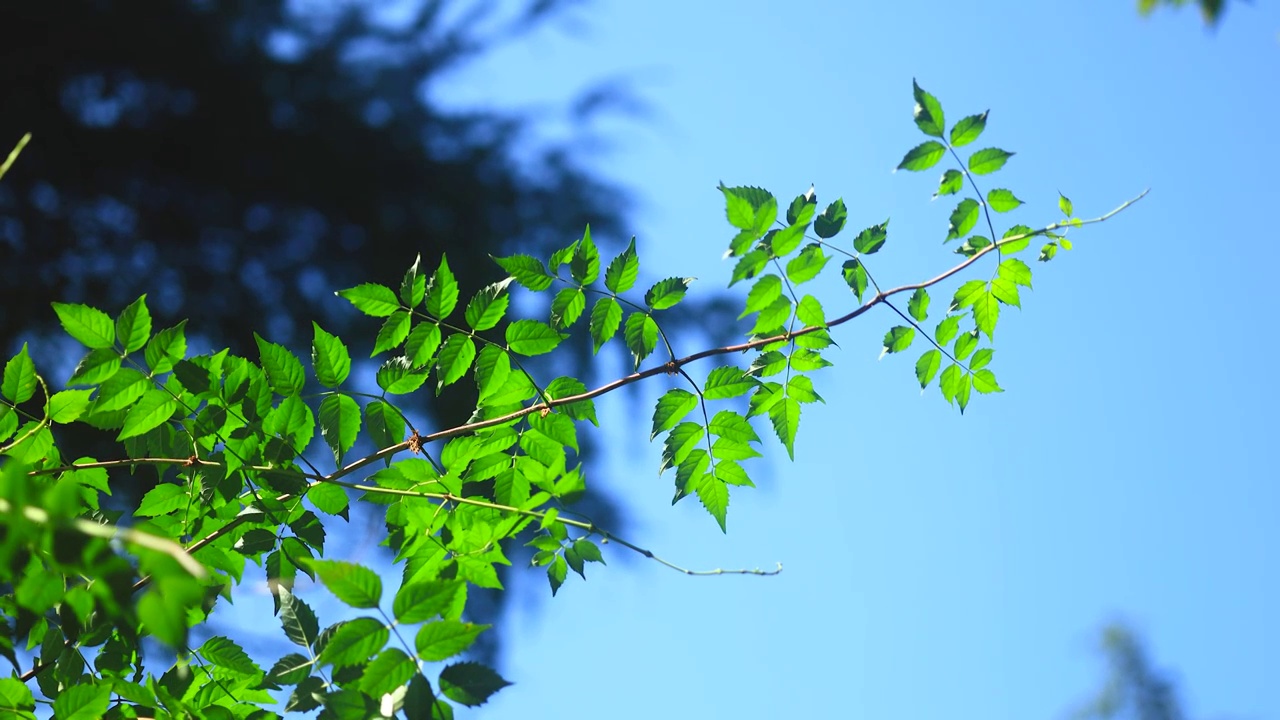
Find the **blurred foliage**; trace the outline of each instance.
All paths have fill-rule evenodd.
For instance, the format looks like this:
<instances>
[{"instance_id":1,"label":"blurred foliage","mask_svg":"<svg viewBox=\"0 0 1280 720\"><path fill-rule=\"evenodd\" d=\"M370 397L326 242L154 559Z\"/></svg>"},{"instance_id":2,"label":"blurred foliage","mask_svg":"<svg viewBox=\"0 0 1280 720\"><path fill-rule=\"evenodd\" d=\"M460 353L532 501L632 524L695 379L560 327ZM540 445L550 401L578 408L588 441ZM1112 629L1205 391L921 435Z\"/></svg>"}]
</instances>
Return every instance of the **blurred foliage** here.
<instances>
[{"instance_id":1,"label":"blurred foliage","mask_svg":"<svg viewBox=\"0 0 1280 720\"><path fill-rule=\"evenodd\" d=\"M1199 7L1205 23L1211 26L1216 25L1221 19L1224 13L1226 5L1226 0L1194 0L1195 4ZM1139 11L1146 16L1160 6L1182 7L1189 4L1189 0L1139 0Z\"/></svg>"},{"instance_id":2,"label":"blurred foliage","mask_svg":"<svg viewBox=\"0 0 1280 720\"><path fill-rule=\"evenodd\" d=\"M1150 720L1185 720L1175 683L1164 673L1154 668L1141 641L1131 629L1123 624L1115 623L1105 627L1101 634L1100 650L1104 656L1108 669L1106 680L1097 695L1080 708L1074 716L1080 720L1106 720L1117 719Z\"/></svg>"}]
</instances>

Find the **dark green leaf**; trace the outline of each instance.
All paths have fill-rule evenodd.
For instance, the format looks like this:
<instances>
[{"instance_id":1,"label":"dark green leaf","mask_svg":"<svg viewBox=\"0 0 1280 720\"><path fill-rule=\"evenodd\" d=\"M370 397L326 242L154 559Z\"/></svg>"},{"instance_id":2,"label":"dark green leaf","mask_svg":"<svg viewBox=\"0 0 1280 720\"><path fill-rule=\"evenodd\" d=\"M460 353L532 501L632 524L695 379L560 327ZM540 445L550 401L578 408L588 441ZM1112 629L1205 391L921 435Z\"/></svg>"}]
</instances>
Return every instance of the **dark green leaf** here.
<instances>
[{"instance_id":1,"label":"dark green leaf","mask_svg":"<svg viewBox=\"0 0 1280 720\"><path fill-rule=\"evenodd\" d=\"M833 237L842 230L847 220L847 209L842 199L838 199L828 205L826 209L814 219L814 232L819 238L826 239Z\"/></svg>"},{"instance_id":2,"label":"dark green leaf","mask_svg":"<svg viewBox=\"0 0 1280 720\"><path fill-rule=\"evenodd\" d=\"M921 171L926 170L936 165L945 153L945 146L934 140L924 142L908 151L896 169L905 169L911 171Z\"/></svg>"},{"instance_id":3,"label":"dark green leaf","mask_svg":"<svg viewBox=\"0 0 1280 720\"><path fill-rule=\"evenodd\" d=\"M953 169L948 169L944 173L940 181L939 188L932 198L936 200L939 196L956 194L962 189L964 177L960 171Z\"/></svg>"},{"instance_id":4,"label":"dark green leaf","mask_svg":"<svg viewBox=\"0 0 1280 720\"><path fill-rule=\"evenodd\" d=\"M887 219L884 223L872 226L860 232L854 243L856 251L863 254L872 254L876 252L884 245L887 238L887 226L889 221Z\"/></svg>"},{"instance_id":5,"label":"dark green leaf","mask_svg":"<svg viewBox=\"0 0 1280 720\"><path fill-rule=\"evenodd\" d=\"M329 395L322 400L319 410L319 421L322 435L334 454L335 462L340 464L342 457L354 444L360 430L360 407L351 397L344 395Z\"/></svg>"},{"instance_id":6,"label":"dark green leaf","mask_svg":"<svg viewBox=\"0 0 1280 720\"><path fill-rule=\"evenodd\" d=\"M988 247L992 244L990 240L984 236L974 235L965 240L965 242L954 251L966 257L972 257L984 248Z\"/></svg>"},{"instance_id":7,"label":"dark green leaf","mask_svg":"<svg viewBox=\"0 0 1280 720\"><path fill-rule=\"evenodd\" d=\"M805 226L812 220L816 209L816 197L812 185L809 191L796 197L789 206L786 216L786 221L789 226Z\"/></svg>"},{"instance_id":8,"label":"dark green leaf","mask_svg":"<svg viewBox=\"0 0 1280 720\"><path fill-rule=\"evenodd\" d=\"M405 420L390 404L380 400L373 400L365 407L366 424L370 438L377 449L382 449L401 442L404 438L405 430Z\"/></svg>"},{"instance_id":9,"label":"dark green leaf","mask_svg":"<svg viewBox=\"0 0 1280 720\"><path fill-rule=\"evenodd\" d=\"M1002 168L1010 157L1014 154L998 148L987 148L978 151L971 155L969 161L969 170L976 175L983 175L992 173Z\"/></svg>"},{"instance_id":10,"label":"dark green leaf","mask_svg":"<svg viewBox=\"0 0 1280 720\"><path fill-rule=\"evenodd\" d=\"M682 389L676 388L667 391L656 403L652 419L651 440L660 433L670 429L678 423L692 410L698 405L698 396Z\"/></svg>"},{"instance_id":11,"label":"dark green leaf","mask_svg":"<svg viewBox=\"0 0 1280 720\"><path fill-rule=\"evenodd\" d=\"M868 277L864 267L859 259L856 258L843 262L842 273L846 283L855 294L859 302L862 302L863 295L868 285Z\"/></svg>"},{"instance_id":12,"label":"dark green leaf","mask_svg":"<svg viewBox=\"0 0 1280 720\"><path fill-rule=\"evenodd\" d=\"M272 391L284 396L296 396L302 391L305 381L305 376L302 364L290 351L281 345L268 342L255 333L254 337L260 352L261 363Z\"/></svg>"},{"instance_id":13,"label":"dark green leaf","mask_svg":"<svg viewBox=\"0 0 1280 720\"><path fill-rule=\"evenodd\" d=\"M656 346L658 331L657 323L647 314L638 311L632 313L626 320L624 331L625 342L633 357L634 367L638 368L641 362L651 354Z\"/></svg>"},{"instance_id":14,"label":"dark green leaf","mask_svg":"<svg viewBox=\"0 0 1280 720\"><path fill-rule=\"evenodd\" d=\"M494 693L511 684L502 678L490 668L475 662L465 662L448 666L440 673L439 684L442 693L451 700L470 707L478 706L486 702Z\"/></svg>"},{"instance_id":15,"label":"dark green leaf","mask_svg":"<svg viewBox=\"0 0 1280 720\"><path fill-rule=\"evenodd\" d=\"M572 277L582 285L590 285L598 278L600 264L599 253L591 237L589 224L585 229L582 239L578 243L570 263L570 272Z\"/></svg>"},{"instance_id":16,"label":"dark green leaf","mask_svg":"<svg viewBox=\"0 0 1280 720\"><path fill-rule=\"evenodd\" d=\"M336 294L348 300L357 309L367 315L375 317L387 317L401 307L394 292L389 288L379 284L365 283L355 287L340 291Z\"/></svg>"},{"instance_id":17,"label":"dark green leaf","mask_svg":"<svg viewBox=\"0 0 1280 720\"><path fill-rule=\"evenodd\" d=\"M420 254L415 257L415 262L407 269L402 281L399 293L399 297L406 308L412 309L422 302L425 296L426 278L420 270L421 258Z\"/></svg>"},{"instance_id":18,"label":"dark green leaf","mask_svg":"<svg viewBox=\"0 0 1280 720\"><path fill-rule=\"evenodd\" d=\"M280 610L279 614L285 634L294 643L303 647L310 647L315 641L319 633L318 622L313 610L303 601L284 588L280 588L278 593L280 597Z\"/></svg>"},{"instance_id":19,"label":"dark green leaf","mask_svg":"<svg viewBox=\"0 0 1280 720\"><path fill-rule=\"evenodd\" d=\"M921 88L913 78L913 96L915 100L915 105L913 113L915 122L922 132L927 135L942 138L945 127L945 121L943 111L940 104L936 98Z\"/></svg>"},{"instance_id":20,"label":"dark green leaf","mask_svg":"<svg viewBox=\"0 0 1280 720\"><path fill-rule=\"evenodd\" d=\"M469 335L458 333L448 337L440 349L436 365L437 377L437 392L445 386L452 384L462 378L470 368L476 356L476 350L475 343Z\"/></svg>"}]
</instances>

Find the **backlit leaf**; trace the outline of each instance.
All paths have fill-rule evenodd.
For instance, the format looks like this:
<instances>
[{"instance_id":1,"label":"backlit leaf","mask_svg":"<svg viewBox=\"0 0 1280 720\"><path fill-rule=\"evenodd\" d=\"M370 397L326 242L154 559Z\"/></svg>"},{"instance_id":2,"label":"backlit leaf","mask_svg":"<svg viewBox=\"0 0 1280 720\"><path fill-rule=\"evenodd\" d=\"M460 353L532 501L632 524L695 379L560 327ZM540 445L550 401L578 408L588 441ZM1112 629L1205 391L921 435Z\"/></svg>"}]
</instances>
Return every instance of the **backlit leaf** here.
<instances>
[{"instance_id":1,"label":"backlit leaf","mask_svg":"<svg viewBox=\"0 0 1280 720\"><path fill-rule=\"evenodd\" d=\"M447 257L442 253L440 265L427 284L426 311L435 318L445 319L452 313L456 306L459 294L458 284L447 262Z\"/></svg>"},{"instance_id":2,"label":"backlit leaf","mask_svg":"<svg viewBox=\"0 0 1280 720\"><path fill-rule=\"evenodd\" d=\"M933 139L922 143L908 151L897 168L912 171L922 171L930 168L937 164L945 153L945 146Z\"/></svg>"},{"instance_id":3,"label":"backlit leaf","mask_svg":"<svg viewBox=\"0 0 1280 720\"><path fill-rule=\"evenodd\" d=\"M352 305L365 314L374 317L387 317L400 308L400 304L394 292L388 287L373 283L366 283L335 293L348 300Z\"/></svg>"},{"instance_id":4,"label":"backlit leaf","mask_svg":"<svg viewBox=\"0 0 1280 720\"><path fill-rule=\"evenodd\" d=\"M106 313L85 305L54 302L52 306L64 330L72 337L90 349L111 348L115 341L116 337L114 324Z\"/></svg>"},{"instance_id":5,"label":"backlit leaf","mask_svg":"<svg viewBox=\"0 0 1280 720\"><path fill-rule=\"evenodd\" d=\"M625 292L633 287L638 277L639 264L634 237L632 237L628 247L611 261L606 269L605 276L605 286L611 292L618 294Z\"/></svg>"},{"instance_id":6,"label":"backlit leaf","mask_svg":"<svg viewBox=\"0 0 1280 720\"><path fill-rule=\"evenodd\" d=\"M942 138L945 127L945 120L942 108L938 100L932 95L921 88L913 79L913 96L916 102L913 113L915 122L922 132L927 135Z\"/></svg>"},{"instance_id":7,"label":"backlit leaf","mask_svg":"<svg viewBox=\"0 0 1280 720\"><path fill-rule=\"evenodd\" d=\"M953 126L950 136L952 147L960 147L969 144L978 138L985 128L989 111L985 111L980 114L968 116L962 119Z\"/></svg>"},{"instance_id":8,"label":"backlit leaf","mask_svg":"<svg viewBox=\"0 0 1280 720\"><path fill-rule=\"evenodd\" d=\"M505 338L509 349L515 353L527 356L534 356L552 352L566 336L545 323L536 320L522 319L509 324L505 331Z\"/></svg>"},{"instance_id":9,"label":"backlit leaf","mask_svg":"<svg viewBox=\"0 0 1280 720\"><path fill-rule=\"evenodd\" d=\"M976 152L969 157L969 170L976 175L984 175L997 171L1003 167L1007 161L1014 153L1008 152L998 148L987 148Z\"/></svg>"}]
</instances>

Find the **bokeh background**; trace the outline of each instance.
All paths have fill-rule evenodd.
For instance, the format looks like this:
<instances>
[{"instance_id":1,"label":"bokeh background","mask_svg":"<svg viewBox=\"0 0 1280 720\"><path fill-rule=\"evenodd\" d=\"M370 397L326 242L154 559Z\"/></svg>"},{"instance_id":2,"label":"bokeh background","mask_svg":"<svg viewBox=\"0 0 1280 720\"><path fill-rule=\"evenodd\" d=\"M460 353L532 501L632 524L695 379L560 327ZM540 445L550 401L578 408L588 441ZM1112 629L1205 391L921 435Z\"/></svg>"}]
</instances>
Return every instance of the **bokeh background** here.
<instances>
[{"instance_id":1,"label":"bokeh background","mask_svg":"<svg viewBox=\"0 0 1280 720\"><path fill-rule=\"evenodd\" d=\"M730 237L716 183L761 185L787 199L815 184L821 201L844 197L853 230L891 218L889 241L871 269L886 284L920 280L955 263L943 242L951 203L931 200L939 172L889 172L920 137L910 118L912 77L941 100L949 121L991 108L985 142L1019 153L987 185L1007 187L1028 203L1005 219L1037 226L1054 220L1060 190L1084 218L1100 215L1150 186L1148 198L1110 221L1073 234L1077 247L1038 271L1020 312L1004 310L994 367L1007 393L975 399L964 417L913 380L914 354L877 360L888 311L841 328L820 390L828 404L805 407L795 463L777 445L753 470L759 489L734 493L726 536L693 500L670 508L671 478L658 478L658 452L634 421L660 387L598 401L604 430L591 451L592 513L636 542L689 568L787 566L779 577L688 578L615 549L552 600L539 570L508 573L510 592L475 609L503 629L483 650L515 684L470 717L527 718L548 707L556 717L1062 717L1090 704L1112 679L1180 704L1159 717L1278 718L1280 666L1276 437L1274 228L1280 13L1274 2L1235 3L1211 26L1189 8L1141 17L1130 2L704 2L176 2L144 4L74 0L2 5L0 145L37 135L0 189L0 343L43 342L42 369L74 362L76 351L50 344L53 298L115 309L145 291L161 327L186 316L207 342L250 352L254 328L274 341L305 345L310 318L353 337L373 334L330 293L365 279L393 282L419 251L429 263L443 251L471 288L495 275L486 253L543 252L577 237L587 221L609 255L636 234L645 276L697 275L701 302L683 315L677 350L691 352L737 330L722 298L731 267L719 258ZM220 618L226 633L267 625L268 598L252 594ZM376 518L355 518L348 530L353 558L377 563ZM444 424L465 411L465 395L419 409ZM287 650L265 631L253 652L268 663ZM610 354L591 371L603 379L623 371L623 359ZM828 313L855 300L832 282ZM315 590L322 622L341 619ZM586 372L581 351L558 370Z\"/></svg>"}]
</instances>

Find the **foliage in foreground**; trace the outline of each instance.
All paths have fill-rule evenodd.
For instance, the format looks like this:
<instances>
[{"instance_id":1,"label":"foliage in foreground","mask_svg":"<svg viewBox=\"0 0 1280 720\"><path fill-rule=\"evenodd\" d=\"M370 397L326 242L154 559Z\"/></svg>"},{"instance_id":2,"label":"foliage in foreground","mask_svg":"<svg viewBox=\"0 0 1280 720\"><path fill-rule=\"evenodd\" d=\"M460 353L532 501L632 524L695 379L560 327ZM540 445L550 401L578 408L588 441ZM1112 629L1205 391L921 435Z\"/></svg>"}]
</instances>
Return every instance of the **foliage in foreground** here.
<instances>
[{"instance_id":1,"label":"foliage in foreground","mask_svg":"<svg viewBox=\"0 0 1280 720\"><path fill-rule=\"evenodd\" d=\"M463 658L485 626L466 621L471 588L501 588L497 572L513 541L532 546L555 594L570 575L604 559L600 546L606 540L692 574L570 512L587 483L579 458L579 430L597 423L594 398L658 375L678 382L655 401L649 438L663 442L660 472L674 476L674 503L693 495L724 530L731 488L751 487L750 467L771 434L791 456L804 405L823 401L812 378L830 363L831 330L884 305L891 314L881 351L895 355L916 348L914 377L963 412L977 394L1003 392L993 369L993 340L1002 307L1019 307L1033 272L1021 255L1036 246L1042 262L1071 247L1066 230L1106 219L1078 220L1067 197L1058 198L1063 219L1040 228L996 222L1023 202L1008 188L981 189L980 180L1002 168L1013 154L995 146L969 151L986 129L986 111L947 125L939 101L915 85L915 124L929 138L906 153L898 168L923 172L950 158L934 197L958 195L945 236L961 260L936 278L894 287L872 273L873 257L889 244L888 220L847 232L848 210L838 199L821 207L812 188L784 205L763 188L720 186L734 234L727 255L734 260L729 286L746 286L741 316L748 326L744 342L680 356L662 324L663 312L683 302L693 279L674 275L643 286L636 242L607 260L587 232L546 259L521 254L495 259L509 277L465 294L444 256L428 270L417 259L396 285L365 283L339 292L359 311L383 320L374 342L376 392L365 392L345 341L315 323L309 359L259 336L256 361L221 352L189 356L185 323L155 330L144 295L114 315L86 305L55 303L53 309L66 332L88 350L64 389L54 390L37 371L26 346L5 364L0 394L1 583L0 652L15 666L14 676L0 681L0 709L25 718L47 701L57 717L275 717L277 711L321 710L321 718L452 718L456 705L477 706L509 683L489 667ZM298 649L261 666L232 639L215 635L194 648L187 641L244 582L267 579L282 632ZM387 545L403 575L392 593L367 566L322 558L330 529L355 501L385 509ZM526 359L554 352L573 333L587 333L596 352L616 343L632 356L634 373L593 389L574 377L541 378L528 371ZM474 383L475 411L467 424L424 435L396 403L413 392L448 392L462 382ZM57 448L53 427L78 422L115 434L121 456L99 460ZM293 589L299 572L322 584L357 616L327 625ZM159 482L133 508L110 507L112 485L138 478ZM148 636L177 651L177 664L158 671L142 650ZM546 315L515 317L513 291L544 297ZM820 300L812 282L825 272L853 293ZM359 438L378 450L351 458ZM694 362L715 358L714 368L695 371ZM771 574L779 570L701 571Z\"/></svg>"}]
</instances>

